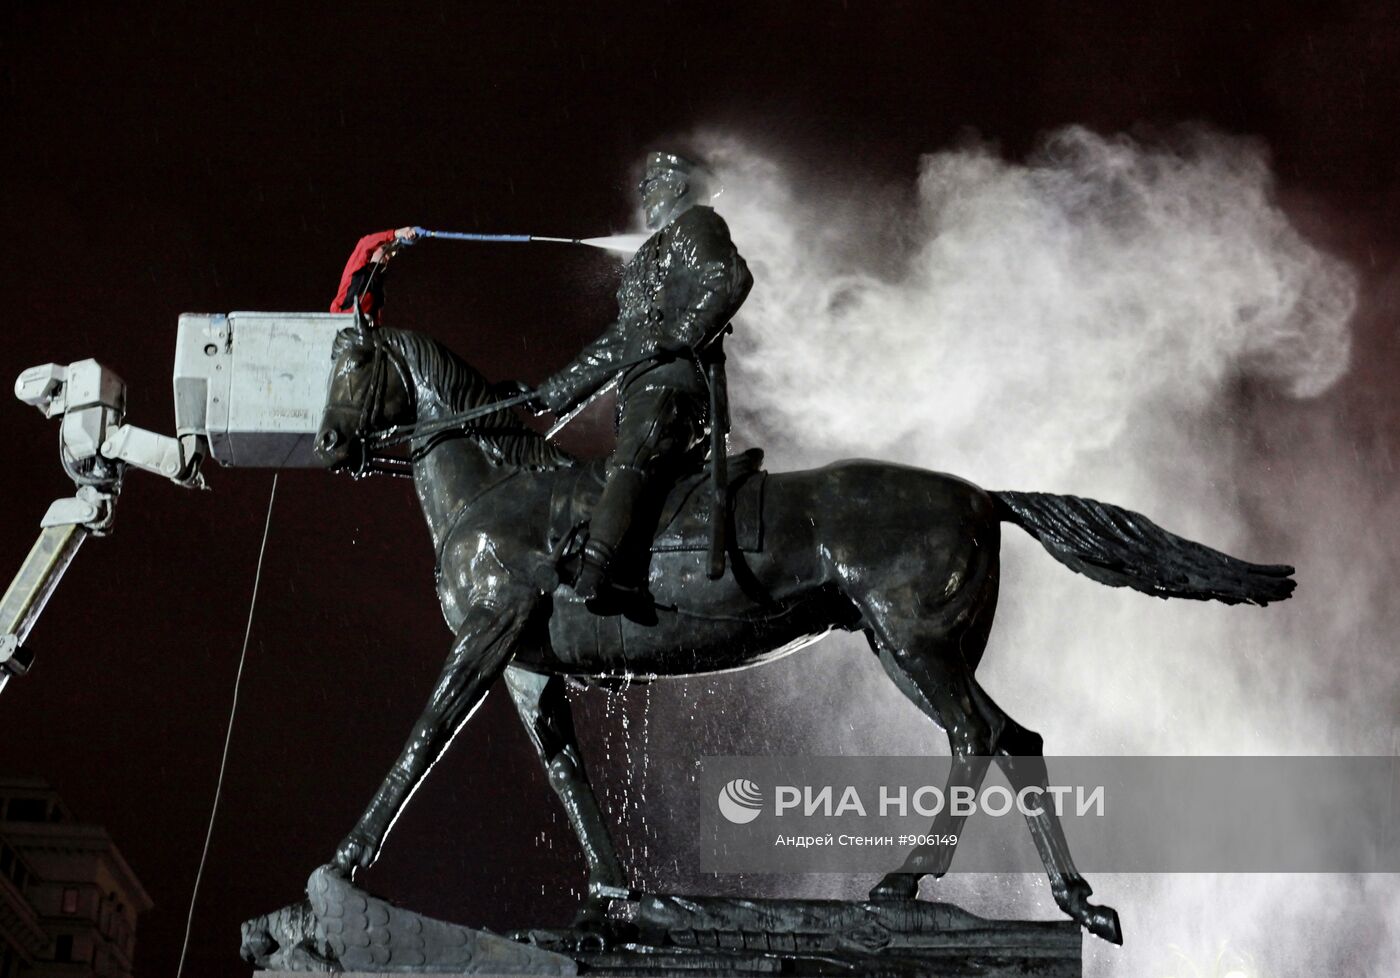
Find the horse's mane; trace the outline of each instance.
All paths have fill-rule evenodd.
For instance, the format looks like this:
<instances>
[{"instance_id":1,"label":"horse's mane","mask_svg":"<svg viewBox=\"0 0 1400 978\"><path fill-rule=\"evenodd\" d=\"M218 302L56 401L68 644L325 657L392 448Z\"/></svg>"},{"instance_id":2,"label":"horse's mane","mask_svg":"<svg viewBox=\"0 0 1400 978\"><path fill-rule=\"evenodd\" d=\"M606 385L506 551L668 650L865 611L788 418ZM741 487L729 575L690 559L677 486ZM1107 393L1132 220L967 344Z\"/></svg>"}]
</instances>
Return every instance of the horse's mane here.
<instances>
[{"instance_id":1,"label":"horse's mane","mask_svg":"<svg viewBox=\"0 0 1400 978\"><path fill-rule=\"evenodd\" d=\"M491 385L482 374L436 340L410 331L380 328L379 334L404 360L417 382L417 399L421 409L425 399L434 398L450 413L465 411L488 403L496 398ZM555 447L541 435L522 426L508 408L472 421L463 432L482 447L492 461L498 464L541 470L571 466L577 461L573 456Z\"/></svg>"}]
</instances>

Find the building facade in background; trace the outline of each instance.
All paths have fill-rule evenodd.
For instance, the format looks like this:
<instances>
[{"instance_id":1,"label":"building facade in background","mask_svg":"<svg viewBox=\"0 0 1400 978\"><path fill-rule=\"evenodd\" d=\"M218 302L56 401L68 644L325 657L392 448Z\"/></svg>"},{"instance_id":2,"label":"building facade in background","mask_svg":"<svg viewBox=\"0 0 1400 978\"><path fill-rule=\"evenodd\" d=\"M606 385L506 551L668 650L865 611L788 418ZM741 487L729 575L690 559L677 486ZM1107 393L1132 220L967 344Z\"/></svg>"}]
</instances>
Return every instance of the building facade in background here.
<instances>
[{"instance_id":1,"label":"building facade in background","mask_svg":"<svg viewBox=\"0 0 1400 978\"><path fill-rule=\"evenodd\" d=\"M151 900L103 827L78 823L53 789L41 780L0 777L0 978L132 978L138 916L152 907Z\"/></svg>"}]
</instances>

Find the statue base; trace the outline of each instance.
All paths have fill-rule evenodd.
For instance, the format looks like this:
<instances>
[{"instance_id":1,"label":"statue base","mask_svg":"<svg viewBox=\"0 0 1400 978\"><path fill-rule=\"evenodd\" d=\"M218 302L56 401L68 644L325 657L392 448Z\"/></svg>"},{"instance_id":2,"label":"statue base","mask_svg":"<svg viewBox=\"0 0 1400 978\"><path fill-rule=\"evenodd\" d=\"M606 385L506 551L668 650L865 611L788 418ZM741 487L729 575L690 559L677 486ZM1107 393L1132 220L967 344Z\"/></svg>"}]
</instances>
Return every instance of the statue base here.
<instances>
[{"instance_id":1,"label":"statue base","mask_svg":"<svg viewBox=\"0 0 1400 978\"><path fill-rule=\"evenodd\" d=\"M1082 972L1080 927L1071 922L988 921L948 904L901 900L859 902L647 895L625 905L630 914L606 920L595 929L533 928L502 935L422 917L366 893L322 868L311 875L307 901L243 924L243 958L275 978L303 978L307 971L341 972L352 978L392 974L504 975L508 974L628 976L654 975L733 976L880 976L884 978L1079 978Z\"/></svg>"}]
</instances>

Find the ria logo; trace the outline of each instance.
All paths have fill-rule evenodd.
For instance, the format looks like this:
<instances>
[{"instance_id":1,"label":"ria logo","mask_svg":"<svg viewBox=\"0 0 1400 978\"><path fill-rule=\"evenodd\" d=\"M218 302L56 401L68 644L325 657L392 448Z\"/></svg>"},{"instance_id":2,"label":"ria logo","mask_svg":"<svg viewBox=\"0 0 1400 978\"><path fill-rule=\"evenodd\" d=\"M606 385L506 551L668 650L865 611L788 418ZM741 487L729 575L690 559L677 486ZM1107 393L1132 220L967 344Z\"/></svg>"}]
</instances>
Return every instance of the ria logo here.
<instances>
[{"instance_id":1,"label":"ria logo","mask_svg":"<svg viewBox=\"0 0 1400 978\"><path fill-rule=\"evenodd\" d=\"M757 784L747 779L734 779L725 785L718 796L718 806L722 815L733 824L746 824L757 818L762 811L762 798L761 791Z\"/></svg>"}]
</instances>

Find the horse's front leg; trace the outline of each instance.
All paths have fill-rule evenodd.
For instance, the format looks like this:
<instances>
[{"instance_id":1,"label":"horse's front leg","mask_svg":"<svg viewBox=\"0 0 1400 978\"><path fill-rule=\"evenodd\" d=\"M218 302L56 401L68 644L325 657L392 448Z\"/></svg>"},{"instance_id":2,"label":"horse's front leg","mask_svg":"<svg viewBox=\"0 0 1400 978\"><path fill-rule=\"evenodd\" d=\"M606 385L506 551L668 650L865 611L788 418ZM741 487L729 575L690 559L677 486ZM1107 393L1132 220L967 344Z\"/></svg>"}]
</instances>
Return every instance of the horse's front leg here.
<instances>
[{"instance_id":1,"label":"horse's front leg","mask_svg":"<svg viewBox=\"0 0 1400 978\"><path fill-rule=\"evenodd\" d=\"M331 863L334 869L348 878L358 869L367 868L375 861L388 833L412 793L450 741L457 729L468 719L509 660L535 601L533 593L513 595L510 602L498 600L472 605L458 631L450 653L427 704L402 751L355 827L339 846Z\"/></svg>"},{"instance_id":2,"label":"horse's front leg","mask_svg":"<svg viewBox=\"0 0 1400 978\"><path fill-rule=\"evenodd\" d=\"M628 883L584 765L563 680L560 676L545 676L513 666L506 668L505 679L522 721L544 765L550 784L562 803L571 826L582 847L588 870L588 889L584 904L575 920L575 925L598 923L605 917L611 899L626 895Z\"/></svg>"}]
</instances>

